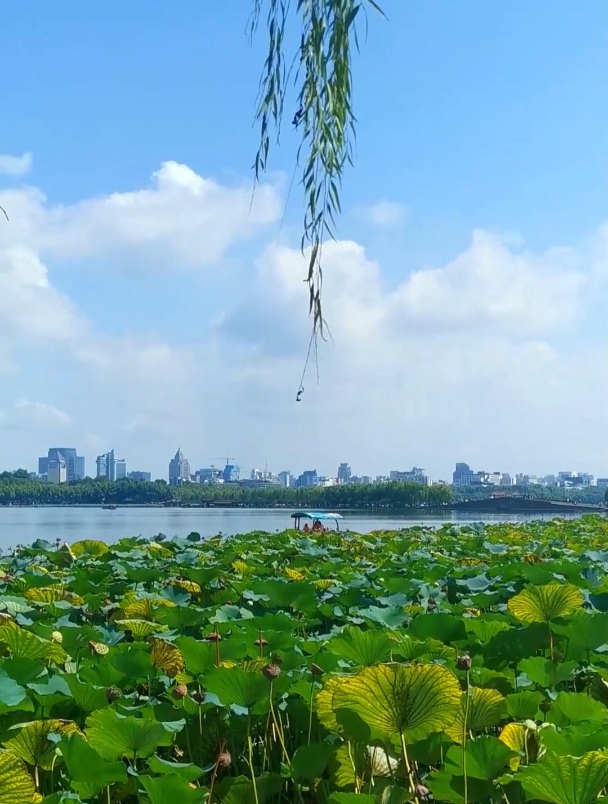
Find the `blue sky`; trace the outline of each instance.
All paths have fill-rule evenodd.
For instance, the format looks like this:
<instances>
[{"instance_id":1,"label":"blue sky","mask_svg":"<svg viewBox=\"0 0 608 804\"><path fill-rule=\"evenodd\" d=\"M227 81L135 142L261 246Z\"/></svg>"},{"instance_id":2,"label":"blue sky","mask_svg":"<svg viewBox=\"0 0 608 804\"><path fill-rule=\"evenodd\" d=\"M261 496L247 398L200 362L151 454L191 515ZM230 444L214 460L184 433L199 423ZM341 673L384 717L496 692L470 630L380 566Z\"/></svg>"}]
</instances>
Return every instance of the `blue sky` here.
<instances>
[{"instance_id":1,"label":"blue sky","mask_svg":"<svg viewBox=\"0 0 608 804\"><path fill-rule=\"evenodd\" d=\"M266 53L263 28L252 47L244 34L252 0L106 3L98 5L65 0L51 11L38 4L16 5L0 30L4 119L0 155L32 154L31 169L0 176L0 200L11 218L2 235L6 336L0 339L0 411L6 464L31 466L50 442L69 440L91 457L112 445L133 467L161 474L179 442L196 467L227 452L249 468L268 460L274 469L310 467L332 474L339 460L350 460L355 471L376 474L417 464L444 478L455 460L468 460L479 468L546 472L573 467L607 474L608 420L601 410L606 362L605 317L608 150L608 108L604 102L607 61L608 7L603 0L540 0L496 5L485 1L409 3L384 0L388 23L370 12L368 36L353 69L358 126L356 167L346 176L338 244L327 259L327 309L333 313L334 343L320 348L320 386L309 377L304 405L293 404L308 334L297 253L302 198L295 188L280 226L296 143L288 129L271 159L272 172L251 216L246 209L257 137L252 122L258 75ZM215 182L211 196L195 188L196 176ZM556 427L569 432L557 444Z\"/></svg>"}]
</instances>

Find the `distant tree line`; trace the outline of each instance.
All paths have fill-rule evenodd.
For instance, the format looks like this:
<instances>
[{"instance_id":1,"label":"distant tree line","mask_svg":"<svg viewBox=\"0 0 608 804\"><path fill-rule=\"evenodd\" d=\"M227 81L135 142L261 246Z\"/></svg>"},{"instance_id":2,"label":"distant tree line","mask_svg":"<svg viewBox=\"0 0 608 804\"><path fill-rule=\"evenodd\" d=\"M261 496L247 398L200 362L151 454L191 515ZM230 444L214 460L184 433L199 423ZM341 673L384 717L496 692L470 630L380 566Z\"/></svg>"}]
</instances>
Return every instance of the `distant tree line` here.
<instances>
[{"instance_id":1,"label":"distant tree line","mask_svg":"<svg viewBox=\"0 0 608 804\"><path fill-rule=\"evenodd\" d=\"M249 507L277 507L333 509L368 508L401 509L423 507L437 507L468 499L482 499L500 493L538 499L600 503L604 502L604 489L595 487L580 489L562 489L539 486L499 488L451 487L441 485L427 486L409 482L393 482L366 485L350 484L326 487L288 488L273 485L261 488L253 488L230 484L188 484L179 488L170 487L163 479L150 482L124 479L115 482L87 478L67 484L56 485L30 479L26 470L0 473L0 505L33 505L122 504L235 505Z\"/></svg>"}]
</instances>

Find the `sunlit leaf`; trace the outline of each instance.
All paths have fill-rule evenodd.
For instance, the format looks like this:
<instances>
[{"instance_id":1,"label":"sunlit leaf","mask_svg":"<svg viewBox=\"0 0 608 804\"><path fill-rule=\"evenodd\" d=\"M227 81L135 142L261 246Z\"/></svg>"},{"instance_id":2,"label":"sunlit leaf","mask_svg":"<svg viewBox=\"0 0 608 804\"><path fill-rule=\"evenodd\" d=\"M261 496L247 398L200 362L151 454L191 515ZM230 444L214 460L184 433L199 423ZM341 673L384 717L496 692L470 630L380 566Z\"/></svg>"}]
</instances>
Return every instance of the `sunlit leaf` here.
<instances>
[{"instance_id":1,"label":"sunlit leaf","mask_svg":"<svg viewBox=\"0 0 608 804\"><path fill-rule=\"evenodd\" d=\"M11 753L4 751L0 751L0 804L26 804L34 800L35 787L33 779L27 770L22 760Z\"/></svg>"},{"instance_id":2,"label":"sunlit leaf","mask_svg":"<svg viewBox=\"0 0 608 804\"><path fill-rule=\"evenodd\" d=\"M462 694L456 717L445 731L454 742L462 743L464 731L478 733L498 724L504 716L505 710L505 698L495 690L487 688L471 688L468 697L468 707L466 693ZM465 726L465 712L466 714L466 729Z\"/></svg>"},{"instance_id":3,"label":"sunlit leaf","mask_svg":"<svg viewBox=\"0 0 608 804\"><path fill-rule=\"evenodd\" d=\"M572 614L581 607L584 599L579 589L571 584L565 583L551 583L543 586L529 586L509 600L507 605L510 613L523 623L550 622L560 617L564 617Z\"/></svg>"},{"instance_id":4,"label":"sunlit leaf","mask_svg":"<svg viewBox=\"0 0 608 804\"><path fill-rule=\"evenodd\" d=\"M179 649L173 644L160 639L152 639L152 646L151 661L154 666L163 670L172 678L185 669L185 661Z\"/></svg>"},{"instance_id":5,"label":"sunlit leaf","mask_svg":"<svg viewBox=\"0 0 608 804\"><path fill-rule=\"evenodd\" d=\"M589 752L580 757L559 756L549 753L539 762L521 769L516 775L529 797L556 804L590 804L608 783L608 758L599 752Z\"/></svg>"},{"instance_id":6,"label":"sunlit leaf","mask_svg":"<svg viewBox=\"0 0 608 804\"><path fill-rule=\"evenodd\" d=\"M47 769L51 767L55 753L56 743L49 739L50 735L66 736L80 731L74 722L54 719L36 720L20 725L16 730L16 735L10 739L4 742L4 748L30 765Z\"/></svg>"},{"instance_id":7,"label":"sunlit leaf","mask_svg":"<svg viewBox=\"0 0 608 804\"><path fill-rule=\"evenodd\" d=\"M90 744L104 760L110 761L125 758L132 759L149 757L160 746L166 746L172 744L173 736L161 723L154 720L120 715L112 709L106 708L93 713L86 721L86 735Z\"/></svg>"},{"instance_id":8,"label":"sunlit leaf","mask_svg":"<svg viewBox=\"0 0 608 804\"><path fill-rule=\"evenodd\" d=\"M13 623L0 626L0 643L4 643L14 658L38 659L59 664L64 663L68 657L65 652L57 643L43 639Z\"/></svg>"},{"instance_id":9,"label":"sunlit leaf","mask_svg":"<svg viewBox=\"0 0 608 804\"><path fill-rule=\"evenodd\" d=\"M120 619L113 622L121 631L130 631L135 639L140 640L144 639L154 633L158 633L167 630L167 626L157 623L145 620L137 619Z\"/></svg>"},{"instance_id":10,"label":"sunlit leaf","mask_svg":"<svg viewBox=\"0 0 608 804\"><path fill-rule=\"evenodd\" d=\"M419 665L407 667L399 664L385 664L366 668L355 676L342 679L334 693L333 704L334 710L350 710L360 717L375 733L390 738L399 738L402 734L407 742L418 740L435 731L443 730L452 722L457 711L461 696L460 686L454 675L448 670L437 665Z\"/></svg>"}]
</instances>

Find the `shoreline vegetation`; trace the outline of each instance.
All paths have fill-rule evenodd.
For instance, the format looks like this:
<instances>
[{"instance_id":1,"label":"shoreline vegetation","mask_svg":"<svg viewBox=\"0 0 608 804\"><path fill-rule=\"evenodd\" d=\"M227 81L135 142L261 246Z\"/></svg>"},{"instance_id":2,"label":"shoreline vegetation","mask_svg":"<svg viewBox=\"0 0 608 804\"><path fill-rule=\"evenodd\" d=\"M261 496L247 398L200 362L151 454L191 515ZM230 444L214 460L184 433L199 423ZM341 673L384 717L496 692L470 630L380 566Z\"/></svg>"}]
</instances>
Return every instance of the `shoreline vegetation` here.
<instances>
[{"instance_id":1,"label":"shoreline vegetation","mask_svg":"<svg viewBox=\"0 0 608 804\"><path fill-rule=\"evenodd\" d=\"M66 544L41 541L0 556L0 802L124 804L256 804L376 804L435 801L439 804L490 804L497 801L591 804L608 785L608 553L608 520L588 515L582 519L432 529L417 527L359 535L352 533L255 532L227 538L123 538L111 544L89 539Z\"/></svg>"},{"instance_id":2,"label":"shoreline vegetation","mask_svg":"<svg viewBox=\"0 0 608 804\"><path fill-rule=\"evenodd\" d=\"M595 487L577 490L535 486L500 488L460 488L443 485L424 486L416 483L390 482L380 484L360 485L350 484L299 489L274 486L255 488L231 484L188 484L181 487L171 487L164 481L134 481L126 479L113 482L88 479L67 484L55 485L29 479L26 472L20 470L15 473L3 473L0 477L0 505L27 506L31 505L50 506L74 505L85 506L108 505L261 508L299 508L343 510L405 511L416 509L446 510L452 508L523 511L559 508L559 504L604 506L604 489Z\"/></svg>"}]
</instances>

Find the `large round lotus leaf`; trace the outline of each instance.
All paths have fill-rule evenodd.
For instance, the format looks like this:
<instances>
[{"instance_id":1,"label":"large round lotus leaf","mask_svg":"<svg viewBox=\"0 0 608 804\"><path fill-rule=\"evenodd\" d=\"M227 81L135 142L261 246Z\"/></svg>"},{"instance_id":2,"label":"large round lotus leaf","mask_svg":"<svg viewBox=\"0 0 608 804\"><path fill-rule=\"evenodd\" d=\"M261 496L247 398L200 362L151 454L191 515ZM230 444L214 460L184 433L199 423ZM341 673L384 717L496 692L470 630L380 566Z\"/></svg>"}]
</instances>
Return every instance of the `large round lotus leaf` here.
<instances>
[{"instance_id":1,"label":"large round lotus leaf","mask_svg":"<svg viewBox=\"0 0 608 804\"><path fill-rule=\"evenodd\" d=\"M529 798L559 804L591 804L608 782L608 757L596 751L587 753L580 757L566 756L558 756L549 752L540 762L528 766L520 770L516 777L521 783Z\"/></svg>"},{"instance_id":2,"label":"large round lotus leaf","mask_svg":"<svg viewBox=\"0 0 608 804\"><path fill-rule=\"evenodd\" d=\"M152 755L159 746L166 746L171 744L173 736L161 723L154 720L129 716L122 716L112 709L106 708L96 712L89 717L86 722L86 736L90 744L104 760L109 760L144 758Z\"/></svg>"},{"instance_id":3,"label":"large round lotus leaf","mask_svg":"<svg viewBox=\"0 0 608 804\"><path fill-rule=\"evenodd\" d=\"M0 804L24 804L33 800L35 789L33 778L28 772L22 761L11 753L0 752Z\"/></svg>"},{"instance_id":4,"label":"large round lotus leaf","mask_svg":"<svg viewBox=\"0 0 608 804\"><path fill-rule=\"evenodd\" d=\"M348 710L355 713L376 734L390 738L397 738L401 735L409 742L422 739L430 733L443 730L454 720L461 698L460 683L450 671L438 665L405 666L391 663L367 668L355 676L344 679L334 692L333 705L335 711Z\"/></svg>"},{"instance_id":5,"label":"large round lotus leaf","mask_svg":"<svg viewBox=\"0 0 608 804\"><path fill-rule=\"evenodd\" d=\"M107 544L98 540L85 539L72 544L71 549L74 556L79 557L85 555L92 557L99 557L109 552L109 548Z\"/></svg>"},{"instance_id":6,"label":"large round lotus leaf","mask_svg":"<svg viewBox=\"0 0 608 804\"><path fill-rule=\"evenodd\" d=\"M579 589L571 584L551 583L543 586L530 586L509 600L507 605L510 612L522 623L549 622L555 619L573 614L582 605L584 598Z\"/></svg>"}]
</instances>

